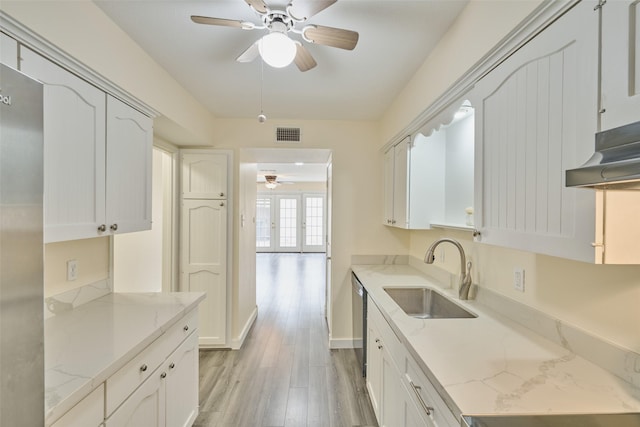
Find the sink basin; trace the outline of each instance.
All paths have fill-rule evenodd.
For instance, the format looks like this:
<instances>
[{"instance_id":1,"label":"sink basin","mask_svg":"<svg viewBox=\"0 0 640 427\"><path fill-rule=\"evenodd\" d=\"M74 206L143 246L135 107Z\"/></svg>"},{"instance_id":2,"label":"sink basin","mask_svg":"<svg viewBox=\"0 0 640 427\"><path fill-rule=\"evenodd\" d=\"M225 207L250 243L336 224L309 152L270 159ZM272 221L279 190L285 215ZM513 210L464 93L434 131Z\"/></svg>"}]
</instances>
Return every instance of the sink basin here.
<instances>
[{"instance_id":1,"label":"sink basin","mask_svg":"<svg viewBox=\"0 0 640 427\"><path fill-rule=\"evenodd\" d=\"M433 290L429 288L419 288L415 287L409 288L388 287L383 290L400 306L407 315L417 318L426 319L465 318L474 318L478 316L468 311L452 301Z\"/></svg>"}]
</instances>

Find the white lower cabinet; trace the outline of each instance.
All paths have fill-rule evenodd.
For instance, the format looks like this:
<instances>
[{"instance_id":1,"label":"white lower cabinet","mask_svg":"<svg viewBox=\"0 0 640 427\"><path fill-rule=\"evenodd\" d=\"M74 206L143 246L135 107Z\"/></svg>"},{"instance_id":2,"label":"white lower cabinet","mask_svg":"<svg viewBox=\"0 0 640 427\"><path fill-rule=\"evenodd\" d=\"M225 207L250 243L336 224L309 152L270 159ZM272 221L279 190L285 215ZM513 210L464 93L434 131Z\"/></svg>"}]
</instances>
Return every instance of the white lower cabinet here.
<instances>
[{"instance_id":1,"label":"white lower cabinet","mask_svg":"<svg viewBox=\"0 0 640 427\"><path fill-rule=\"evenodd\" d=\"M150 427L165 426L165 402L166 394L165 390L166 384L164 377L166 377L166 373L157 370L138 388L106 422L106 427Z\"/></svg>"},{"instance_id":2,"label":"white lower cabinet","mask_svg":"<svg viewBox=\"0 0 640 427\"><path fill-rule=\"evenodd\" d=\"M381 427L457 427L459 423L421 370L396 335L373 301L368 299L367 387L375 414Z\"/></svg>"},{"instance_id":3,"label":"white lower cabinet","mask_svg":"<svg viewBox=\"0 0 640 427\"><path fill-rule=\"evenodd\" d=\"M193 424L198 414L198 387L193 385L198 383L199 372L198 343L198 334L192 334L167 360L163 372L167 372L166 383L166 397L165 401L166 409L166 427L187 427Z\"/></svg>"}]
</instances>

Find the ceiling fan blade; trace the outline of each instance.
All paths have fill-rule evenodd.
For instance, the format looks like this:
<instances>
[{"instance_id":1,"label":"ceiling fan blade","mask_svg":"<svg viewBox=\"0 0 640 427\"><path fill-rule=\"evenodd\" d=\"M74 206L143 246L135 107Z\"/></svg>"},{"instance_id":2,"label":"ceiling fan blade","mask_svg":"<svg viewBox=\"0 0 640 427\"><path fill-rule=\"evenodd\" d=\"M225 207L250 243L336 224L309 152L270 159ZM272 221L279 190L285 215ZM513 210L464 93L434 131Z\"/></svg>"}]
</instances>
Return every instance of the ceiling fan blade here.
<instances>
[{"instance_id":1,"label":"ceiling fan blade","mask_svg":"<svg viewBox=\"0 0 640 427\"><path fill-rule=\"evenodd\" d=\"M245 0L247 4L251 7L257 12L261 14L266 14L268 10L267 6L264 2L263 0Z\"/></svg>"},{"instance_id":2,"label":"ceiling fan blade","mask_svg":"<svg viewBox=\"0 0 640 427\"><path fill-rule=\"evenodd\" d=\"M354 31L317 25L311 25L303 28L303 34L304 38L313 43L335 47L347 50L353 50L358 42L359 34Z\"/></svg>"},{"instance_id":3,"label":"ceiling fan blade","mask_svg":"<svg viewBox=\"0 0 640 427\"><path fill-rule=\"evenodd\" d=\"M245 29L251 29L255 27L255 24L246 21L234 20L202 16L192 15L191 20L196 23L201 24L223 26L233 27Z\"/></svg>"},{"instance_id":4,"label":"ceiling fan blade","mask_svg":"<svg viewBox=\"0 0 640 427\"><path fill-rule=\"evenodd\" d=\"M296 19L300 21L306 20L335 3L338 0L292 0L292 4L288 10L291 15Z\"/></svg>"},{"instance_id":5,"label":"ceiling fan blade","mask_svg":"<svg viewBox=\"0 0 640 427\"><path fill-rule=\"evenodd\" d=\"M251 62L256 59L256 58L259 54L258 41L256 41L240 55L235 60L242 63L247 62Z\"/></svg>"},{"instance_id":6,"label":"ceiling fan blade","mask_svg":"<svg viewBox=\"0 0 640 427\"><path fill-rule=\"evenodd\" d=\"M310 53L301 43L297 42L297 52L294 61L299 70L303 72L307 71L315 67L317 63Z\"/></svg>"}]
</instances>

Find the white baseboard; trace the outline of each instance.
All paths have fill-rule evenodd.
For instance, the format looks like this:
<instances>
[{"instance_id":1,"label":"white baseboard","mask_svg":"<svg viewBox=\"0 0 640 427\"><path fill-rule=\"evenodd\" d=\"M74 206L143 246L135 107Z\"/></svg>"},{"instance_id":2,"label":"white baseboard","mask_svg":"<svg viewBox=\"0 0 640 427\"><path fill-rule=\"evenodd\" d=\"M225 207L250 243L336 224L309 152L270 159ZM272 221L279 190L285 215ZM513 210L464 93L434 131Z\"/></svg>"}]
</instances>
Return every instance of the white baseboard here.
<instances>
[{"instance_id":1,"label":"white baseboard","mask_svg":"<svg viewBox=\"0 0 640 427\"><path fill-rule=\"evenodd\" d=\"M344 338L338 339L330 338L329 341L329 348L332 349L349 349L354 348L354 344L353 339L349 338Z\"/></svg>"},{"instance_id":2,"label":"white baseboard","mask_svg":"<svg viewBox=\"0 0 640 427\"><path fill-rule=\"evenodd\" d=\"M231 344L231 349L235 350L239 350L244 342L246 338L257 317L258 311L258 307L256 306L246 322L242 331L240 335L236 338L232 339Z\"/></svg>"}]
</instances>

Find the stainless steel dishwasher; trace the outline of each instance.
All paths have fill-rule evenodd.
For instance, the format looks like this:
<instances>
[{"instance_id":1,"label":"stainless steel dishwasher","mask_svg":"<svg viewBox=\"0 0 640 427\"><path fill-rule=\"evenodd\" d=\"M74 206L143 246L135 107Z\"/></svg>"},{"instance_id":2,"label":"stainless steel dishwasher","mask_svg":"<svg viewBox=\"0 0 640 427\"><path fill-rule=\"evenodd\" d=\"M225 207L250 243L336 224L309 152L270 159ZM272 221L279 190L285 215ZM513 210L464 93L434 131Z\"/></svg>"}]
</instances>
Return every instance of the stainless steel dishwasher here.
<instances>
[{"instance_id":1,"label":"stainless steel dishwasher","mask_svg":"<svg viewBox=\"0 0 640 427\"><path fill-rule=\"evenodd\" d=\"M362 376L366 378L366 367L367 329L367 292L357 276L352 272L351 280L352 284L352 306L353 346L360 366L362 371Z\"/></svg>"}]
</instances>

